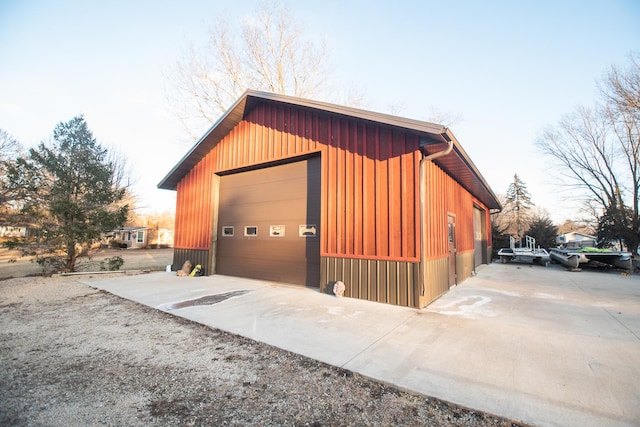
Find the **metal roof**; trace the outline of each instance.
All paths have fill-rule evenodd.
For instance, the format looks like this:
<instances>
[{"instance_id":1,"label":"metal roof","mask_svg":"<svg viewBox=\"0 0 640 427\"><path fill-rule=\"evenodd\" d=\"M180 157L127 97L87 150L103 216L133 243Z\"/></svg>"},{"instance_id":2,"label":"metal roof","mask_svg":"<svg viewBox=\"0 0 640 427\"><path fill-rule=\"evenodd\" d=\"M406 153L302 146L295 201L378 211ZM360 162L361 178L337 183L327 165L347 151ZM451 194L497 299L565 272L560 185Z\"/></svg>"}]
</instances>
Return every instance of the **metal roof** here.
<instances>
[{"instance_id":1,"label":"metal roof","mask_svg":"<svg viewBox=\"0 0 640 427\"><path fill-rule=\"evenodd\" d=\"M263 102L270 103L285 104L322 113L339 115L402 129L427 139L430 143L425 145L423 149L427 154L441 150L444 144L453 139L454 145L451 153L434 161L472 194L491 209L502 209L498 199L450 130L442 125L390 115L318 101L259 91L247 90L197 142L163 179L157 186L162 189L175 190L178 183L220 141L257 105Z\"/></svg>"}]
</instances>

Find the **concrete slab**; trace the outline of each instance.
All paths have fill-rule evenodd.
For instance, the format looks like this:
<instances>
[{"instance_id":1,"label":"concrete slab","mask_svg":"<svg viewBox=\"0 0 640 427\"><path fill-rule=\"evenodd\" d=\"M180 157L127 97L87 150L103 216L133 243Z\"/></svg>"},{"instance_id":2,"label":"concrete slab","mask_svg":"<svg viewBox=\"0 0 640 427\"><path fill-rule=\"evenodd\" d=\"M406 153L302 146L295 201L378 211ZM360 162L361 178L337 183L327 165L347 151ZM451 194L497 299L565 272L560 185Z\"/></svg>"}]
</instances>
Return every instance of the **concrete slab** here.
<instances>
[{"instance_id":1,"label":"concrete slab","mask_svg":"<svg viewBox=\"0 0 640 427\"><path fill-rule=\"evenodd\" d=\"M312 289L224 276L182 278L168 272L118 278L84 280L87 284L197 322L263 342L414 391L537 425L616 426L638 425L640 416L640 277L598 272L571 273L559 268L491 264L423 310L419 310L326 295ZM248 291L211 305L195 306L170 310L170 304L237 290Z\"/></svg>"}]
</instances>

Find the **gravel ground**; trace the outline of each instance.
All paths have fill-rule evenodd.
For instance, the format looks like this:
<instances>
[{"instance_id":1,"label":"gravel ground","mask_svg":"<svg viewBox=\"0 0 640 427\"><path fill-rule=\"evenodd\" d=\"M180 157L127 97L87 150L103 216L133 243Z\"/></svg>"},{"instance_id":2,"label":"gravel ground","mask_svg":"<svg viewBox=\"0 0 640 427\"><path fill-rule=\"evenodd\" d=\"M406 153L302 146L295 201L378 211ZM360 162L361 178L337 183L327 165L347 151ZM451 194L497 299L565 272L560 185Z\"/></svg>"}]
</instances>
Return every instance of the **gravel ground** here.
<instances>
[{"instance_id":1,"label":"gravel ground","mask_svg":"<svg viewBox=\"0 0 640 427\"><path fill-rule=\"evenodd\" d=\"M295 354L181 319L78 283L75 277L27 277L0 280L0 426L173 425L348 426L354 425L477 426L517 426L521 424L431 398L413 394Z\"/></svg>"}]
</instances>

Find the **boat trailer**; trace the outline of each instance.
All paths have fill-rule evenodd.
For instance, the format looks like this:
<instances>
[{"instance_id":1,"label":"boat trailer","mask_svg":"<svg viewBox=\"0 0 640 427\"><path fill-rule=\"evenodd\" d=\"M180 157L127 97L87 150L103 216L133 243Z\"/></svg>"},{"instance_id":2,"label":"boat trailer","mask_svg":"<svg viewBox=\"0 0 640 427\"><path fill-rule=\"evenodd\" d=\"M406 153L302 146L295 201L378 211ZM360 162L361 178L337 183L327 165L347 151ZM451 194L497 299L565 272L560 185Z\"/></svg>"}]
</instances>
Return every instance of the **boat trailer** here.
<instances>
[{"instance_id":1,"label":"boat trailer","mask_svg":"<svg viewBox=\"0 0 640 427\"><path fill-rule=\"evenodd\" d=\"M633 268L632 252L608 250L589 247L580 247L578 248L554 248L550 249L550 255L553 260L560 263L573 271L579 271L581 265L594 267L605 266L619 268L631 272Z\"/></svg>"},{"instance_id":2,"label":"boat trailer","mask_svg":"<svg viewBox=\"0 0 640 427\"><path fill-rule=\"evenodd\" d=\"M551 260L549 253L544 248L536 247L536 243L535 238L527 235L525 238L525 247L516 247L516 243L514 238L510 235L510 247L500 249L498 255L502 263L506 263L512 261L534 263L547 267Z\"/></svg>"}]
</instances>

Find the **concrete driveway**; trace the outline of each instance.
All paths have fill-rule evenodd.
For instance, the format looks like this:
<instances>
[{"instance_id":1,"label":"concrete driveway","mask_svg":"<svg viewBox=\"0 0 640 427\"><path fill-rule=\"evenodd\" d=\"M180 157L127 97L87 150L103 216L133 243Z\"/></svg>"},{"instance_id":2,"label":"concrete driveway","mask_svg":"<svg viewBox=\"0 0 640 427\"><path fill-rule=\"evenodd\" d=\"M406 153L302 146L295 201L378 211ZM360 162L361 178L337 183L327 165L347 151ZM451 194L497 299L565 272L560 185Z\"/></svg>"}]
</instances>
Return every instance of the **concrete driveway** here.
<instances>
[{"instance_id":1,"label":"concrete driveway","mask_svg":"<svg viewBox=\"0 0 640 427\"><path fill-rule=\"evenodd\" d=\"M410 390L536 425L563 426L637 426L640 419L640 277L602 272L568 272L558 266L544 267L512 264L491 264L425 309L419 310L326 295L311 289L223 276L184 278L164 273L84 281L89 285L198 322L276 346ZM217 294L203 305L198 305L198 298Z\"/></svg>"}]
</instances>

